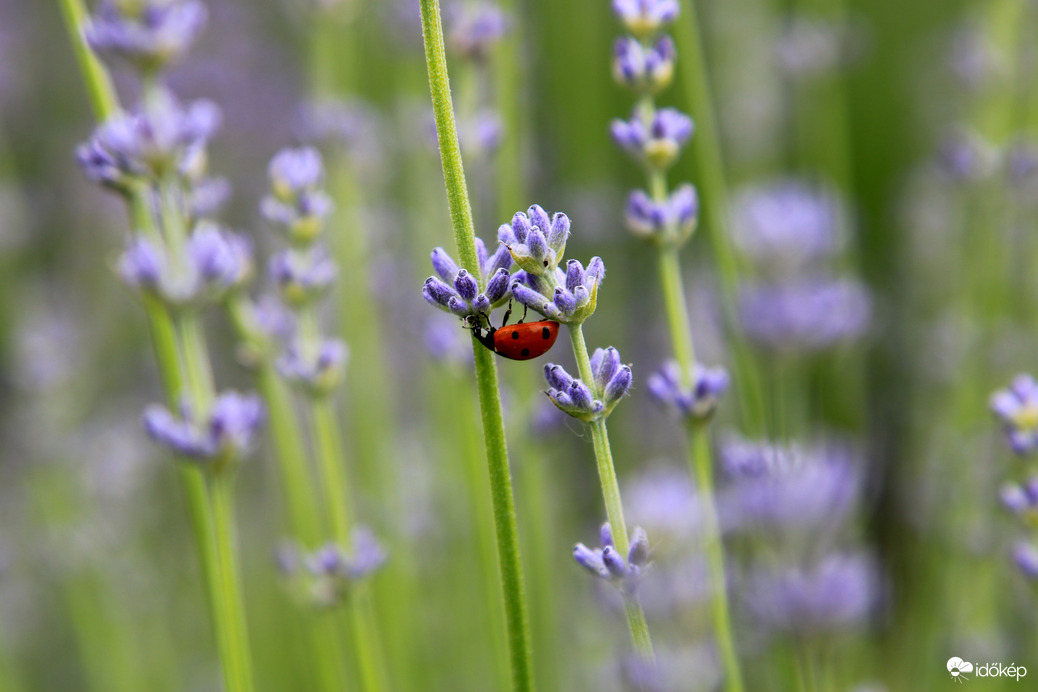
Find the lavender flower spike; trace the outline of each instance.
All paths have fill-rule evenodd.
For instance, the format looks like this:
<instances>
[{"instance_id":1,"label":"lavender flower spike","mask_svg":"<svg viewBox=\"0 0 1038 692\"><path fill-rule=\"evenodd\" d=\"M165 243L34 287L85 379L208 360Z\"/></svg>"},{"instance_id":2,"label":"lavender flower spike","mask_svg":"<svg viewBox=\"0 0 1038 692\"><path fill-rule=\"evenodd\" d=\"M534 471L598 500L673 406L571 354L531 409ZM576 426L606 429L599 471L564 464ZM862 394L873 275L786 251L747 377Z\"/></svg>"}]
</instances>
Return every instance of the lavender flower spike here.
<instances>
[{"instance_id":1,"label":"lavender flower spike","mask_svg":"<svg viewBox=\"0 0 1038 692\"><path fill-rule=\"evenodd\" d=\"M283 230L291 243L304 246L313 243L321 231L324 218L332 211L332 201L322 189L324 171L321 157L317 150L310 147L285 149L277 153L270 162L268 172L271 184L271 193L261 201L261 211L266 219Z\"/></svg>"},{"instance_id":2,"label":"lavender flower spike","mask_svg":"<svg viewBox=\"0 0 1038 692\"><path fill-rule=\"evenodd\" d=\"M320 343L315 352L310 353L300 344L291 344L275 364L279 372L289 382L315 397L325 396L335 391L341 379L348 356L348 349L340 339L327 339Z\"/></svg>"},{"instance_id":3,"label":"lavender flower spike","mask_svg":"<svg viewBox=\"0 0 1038 692\"><path fill-rule=\"evenodd\" d=\"M636 190L630 194L626 207L626 219L629 229L637 236L647 239L660 246L679 246L690 238L697 225L699 208L698 196L695 188L690 184L680 185L664 202L655 202L644 191Z\"/></svg>"},{"instance_id":4,"label":"lavender flower spike","mask_svg":"<svg viewBox=\"0 0 1038 692\"><path fill-rule=\"evenodd\" d=\"M635 159L651 169L666 170L675 162L680 151L692 136L694 129L693 121L686 115L672 108L664 108L647 114L643 109L637 107L629 120L615 119L611 125L611 133L615 142Z\"/></svg>"},{"instance_id":5,"label":"lavender flower spike","mask_svg":"<svg viewBox=\"0 0 1038 692\"><path fill-rule=\"evenodd\" d=\"M499 242L507 248L515 262L525 272L535 275L552 274L562 260L570 231L570 221L566 214L559 212L549 216L542 207L535 204L529 208L527 212L517 211L510 224L503 224L499 227L498 236Z\"/></svg>"},{"instance_id":6,"label":"lavender flower spike","mask_svg":"<svg viewBox=\"0 0 1038 692\"><path fill-rule=\"evenodd\" d=\"M205 5L195 0L141 0L130 3L117 0L103 0L84 31L84 38L93 51L102 56L112 56L126 60L147 74L160 70L186 53L206 23L207 13Z\"/></svg>"},{"instance_id":7,"label":"lavender flower spike","mask_svg":"<svg viewBox=\"0 0 1038 692\"><path fill-rule=\"evenodd\" d=\"M1038 448L1038 383L1030 374L1021 374L1014 378L1009 387L995 392L990 399L990 409L1002 423L1008 441L1013 451L1019 456L1032 456Z\"/></svg>"},{"instance_id":8,"label":"lavender flower spike","mask_svg":"<svg viewBox=\"0 0 1038 692\"><path fill-rule=\"evenodd\" d=\"M512 294L517 301L553 320L569 324L580 324L594 313L597 306L598 288L605 274L605 267L600 257L593 257L586 270L578 260L568 260L566 271L556 268L553 275L538 275L523 271L512 277Z\"/></svg>"},{"instance_id":9,"label":"lavender flower spike","mask_svg":"<svg viewBox=\"0 0 1038 692\"><path fill-rule=\"evenodd\" d=\"M328 289L336 278L338 271L336 263L324 254L323 250L315 247L302 251L288 250L277 253L270 258L269 273L279 290L283 299L292 306L306 305L320 298Z\"/></svg>"},{"instance_id":10,"label":"lavender flower spike","mask_svg":"<svg viewBox=\"0 0 1038 692\"><path fill-rule=\"evenodd\" d=\"M562 411L576 418L589 422L607 417L619 401L629 391L633 378L631 367L621 363L618 351L613 346L606 349L596 349L591 359L591 366L594 379L590 385L579 379L573 377L557 364L549 363L544 366L545 377L549 387L546 393L554 404Z\"/></svg>"},{"instance_id":11,"label":"lavender flower spike","mask_svg":"<svg viewBox=\"0 0 1038 692\"><path fill-rule=\"evenodd\" d=\"M439 277L432 276L427 279L423 288L423 296L432 305L461 317L485 313L502 304L510 297L509 282L509 270L513 263L512 257L503 245L492 255L488 255L486 247L482 240L477 237L476 244L478 269L480 273L479 281L466 270L459 268L457 264L443 248L436 247L431 256L432 265ZM480 284L485 288L480 291Z\"/></svg>"},{"instance_id":12,"label":"lavender flower spike","mask_svg":"<svg viewBox=\"0 0 1038 692\"><path fill-rule=\"evenodd\" d=\"M617 82L640 94L655 94L666 88L672 82L676 57L676 50L674 42L668 35L658 39L654 45L646 46L633 37L621 37L614 43L613 75Z\"/></svg>"},{"instance_id":13,"label":"lavender flower spike","mask_svg":"<svg viewBox=\"0 0 1038 692\"><path fill-rule=\"evenodd\" d=\"M493 47L506 33L509 27L508 15L497 5L487 2L467 5L461 10L453 23L449 38L450 45L461 57L474 61L482 61L488 58Z\"/></svg>"},{"instance_id":14,"label":"lavender flower spike","mask_svg":"<svg viewBox=\"0 0 1038 692\"><path fill-rule=\"evenodd\" d=\"M1014 547L1013 554L1014 561L1023 575L1032 580L1038 580L1038 549L1032 544L1028 542L1020 542Z\"/></svg>"},{"instance_id":15,"label":"lavender flower spike","mask_svg":"<svg viewBox=\"0 0 1038 692\"><path fill-rule=\"evenodd\" d=\"M629 595L634 594L645 572L652 565L649 561L650 548L646 532L637 526L632 533L630 547L626 560L617 552L614 544L610 525L607 521L601 528L602 547L592 549L581 543L575 545L573 555L578 564L595 576L609 581Z\"/></svg>"},{"instance_id":16,"label":"lavender flower spike","mask_svg":"<svg viewBox=\"0 0 1038 692\"><path fill-rule=\"evenodd\" d=\"M264 413L262 405L257 397L230 391L219 396L205 420L198 420L186 406L179 417L159 405L149 407L144 414L145 429L151 438L184 458L196 461L208 468L217 469L240 458L249 448L263 421Z\"/></svg>"},{"instance_id":17,"label":"lavender flower spike","mask_svg":"<svg viewBox=\"0 0 1038 692\"><path fill-rule=\"evenodd\" d=\"M278 558L282 573L287 577L296 581L300 592L311 604L324 608L333 607L340 604L349 594L354 584L370 575L383 565L388 555L368 527L358 526L351 531L352 553L345 550L343 546L333 542L327 543L308 554L301 554L297 547L290 552L282 551Z\"/></svg>"},{"instance_id":18,"label":"lavender flower spike","mask_svg":"<svg viewBox=\"0 0 1038 692\"><path fill-rule=\"evenodd\" d=\"M727 372L722 368L709 368L697 362L686 378L679 364L671 359L647 379L647 388L654 399L678 418L694 423L704 423L710 420L716 411L721 397L728 388L729 380Z\"/></svg>"},{"instance_id":19,"label":"lavender flower spike","mask_svg":"<svg viewBox=\"0 0 1038 692\"><path fill-rule=\"evenodd\" d=\"M679 5L678 0L613 0L612 5L613 11L628 30L640 38L648 38L665 26L675 20L679 13Z\"/></svg>"}]
</instances>

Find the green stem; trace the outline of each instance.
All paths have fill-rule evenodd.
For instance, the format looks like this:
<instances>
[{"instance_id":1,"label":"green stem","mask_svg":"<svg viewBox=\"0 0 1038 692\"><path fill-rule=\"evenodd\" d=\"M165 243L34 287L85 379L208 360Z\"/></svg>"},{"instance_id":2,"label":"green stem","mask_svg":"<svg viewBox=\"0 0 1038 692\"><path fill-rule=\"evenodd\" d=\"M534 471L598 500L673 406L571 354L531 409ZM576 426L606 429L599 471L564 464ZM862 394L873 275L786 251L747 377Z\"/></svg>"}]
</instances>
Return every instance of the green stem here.
<instances>
[{"instance_id":1,"label":"green stem","mask_svg":"<svg viewBox=\"0 0 1038 692\"><path fill-rule=\"evenodd\" d=\"M517 526L494 355L473 340L476 376L494 512L502 585L508 628L514 690L532 690L534 683L529 627ZM469 201L450 91L439 5L438 0L420 0L426 60L445 184L458 254L461 264L475 276L479 275L471 206Z\"/></svg>"},{"instance_id":2,"label":"green stem","mask_svg":"<svg viewBox=\"0 0 1038 692\"><path fill-rule=\"evenodd\" d=\"M82 0L59 0L62 13L83 78L95 117L99 121L103 121L119 110L118 99L111 79L101 63L91 51L84 39L83 32L87 10Z\"/></svg>"},{"instance_id":3,"label":"green stem","mask_svg":"<svg viewBox=\"0 0 1038 692\"><path fill-rule=\"evenodd\" d=\"M214 473L210 480L210 501L212 509L214 542L217 570L216 582L217 586L213 595L213 603L217 629L223 634L218 637L221 648L225 688L229 692L250 692L253 688L251 659L236 548L236 525L234 505L234 468L227 468Z\"/></svg>"},{"instance_id":4,"label":"green stem","mask_svg":"<svg viewBox=\"0 0 1038 692\"><path fill-rule=\"evenodd\" d=\"M715 503L711 447L708 428L704 426L692 426L689 430L689 447L691 469L697 485L697 495L702 513L704 546L708 561L713 589L711 601L715 637L725 675L725 691L730 692L741 692L744 688L741 669L734 645L728 600L724 553Z\"/></svg>"},{"instance_id":5,"label":"green stem","mask_svg":"<svg viewBox=\"0 0 1038 692\"><path fill-rule=\"evenodd\" d=\"M686 379L693 377L696 363L692 332L686 301L678 251L673 247L662 247L658 254L658 268L670 336L674 355L681 367L683 375ZM686 385L691 383L686 381Z\"/></svg>"},{"instance_id":6,"label":"green stem","mask_svg":"<svg viewBox=\"0 0 1038 692\"><path fill-rule=\"evenodd\" d=\"M613 461L605 419L599 419L590 423L591 435L607 517L611 527L615 548L626 560L630 549L629 536L624 516L620 491ZM654 654L648 626L640 603L632 596L625 594L624 601L627 623L635 650L642 659L654 660ZM570 324L569 329L573 349L581 379L589 385L594 382L590 361L580 324Z\"/></svg>"}]
</instances>

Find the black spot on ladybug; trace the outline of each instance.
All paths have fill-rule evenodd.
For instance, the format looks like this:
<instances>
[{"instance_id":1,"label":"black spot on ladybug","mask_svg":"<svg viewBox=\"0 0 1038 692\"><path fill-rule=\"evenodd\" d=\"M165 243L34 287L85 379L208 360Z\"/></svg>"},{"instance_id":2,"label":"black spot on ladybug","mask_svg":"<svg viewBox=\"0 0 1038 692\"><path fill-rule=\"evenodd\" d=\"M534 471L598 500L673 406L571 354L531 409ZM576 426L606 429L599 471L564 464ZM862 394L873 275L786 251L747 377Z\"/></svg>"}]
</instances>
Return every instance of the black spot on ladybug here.
<instances>
[{"instance_id":1,"label":"black spot on ladybug","mask_svg":"<svg viewBox=\"0 0 1038 692\"><path fill-rule=\"evenodd\" d=\"M521 355L524 357L528 357L530 354L530 350L527 348L525 348L521 350Z\"/></svg>"},{"instance_id":2,"label":"black spot on ladybug","mask_svg":"<svg viewBox=\"0 0 1038 692\"><path fill-rule=\"evenodd\" d=\"M511 336L513 340L517 340L519 338L519 334L518 331L513 331Z\"/></svg>"},{"instance_id":3,"label":"black spot on ladybug","mask_svg":"<svg viewBox=\"0 0 1038 692\"><path fill-rule=\"evenodd\" d=\"M550 338L550 331L548 327L543 327L542 330L542 337L545 341L546 340Z\"/></svg>"}]
</instances>

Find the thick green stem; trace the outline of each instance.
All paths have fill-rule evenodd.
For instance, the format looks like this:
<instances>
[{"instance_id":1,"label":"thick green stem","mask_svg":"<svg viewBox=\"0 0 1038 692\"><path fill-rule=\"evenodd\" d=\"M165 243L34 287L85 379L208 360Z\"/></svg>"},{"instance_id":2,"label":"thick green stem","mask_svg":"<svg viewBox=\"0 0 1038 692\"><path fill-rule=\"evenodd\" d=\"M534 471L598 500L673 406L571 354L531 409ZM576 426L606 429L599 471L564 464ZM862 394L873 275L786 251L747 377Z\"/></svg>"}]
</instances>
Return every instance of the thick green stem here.
<instances>
[{"instance_id":1,"label":"thick green stem","mask_svg":"<svg viewBox=\"0 0 1038 692\"><path fill-rule=\"evenodd\" d=\"M213 595L217 629L224 633L218 637L221 647L221 660L223 664L224 681L227 692L250 692L253 688L251 658L238 563L236 543L236 524L234 504L234 468L226 468L212 475L210 481L210 501L212 509L217 570L217 587Z\"/></svg>"},{"instance_id":2,"label":"thick green stem","mask_svg":"<svg viewBox=\"0 0 1038 692\"><path fill-rule=\"evenodd\" d=\"M697 485L697 494L703 522L702 534L712 582L711 606L714 624L714 634L725 676L725 692L740 692L744 689L741 669L734 645L728 599L724 552L721 540L713 489L714 485L711 448L708 428L704 426L692 426L689 430L689 447L691 469Z\"/></svg>"},{"instance_id":3,"label":"thick green stem","mask_svg":"<svg viewBox=\"0 0 1038 692\"><path fill-rule=\"evenodd\" d=\"M493 354L473 340L475 367L497 536L498 552L508 628L514 690L532 690L534 683L529 628L521 562L521 556L495 362ZM427 68L448 200L460 263L475 276L479 275L471 206L469 200L452 104L438 0L420 0Z\"/></svg>"},{"instance_id":4,"label":"thick green stem","mask_svg":"<svg viewBox=\"0 0 1038 692\"><path fill-rule=\"evenodd\" d=\"M624 516L620 491L612 456L605 419L599 419L590 423L591 435L607 518L610 524L616 549L626 560L630 549L629 536ZM625 614L633 645L639 656L647 660L654 660L654 654L647 622L640 604L632 595L624 594ZM569 328L573 349L581 379L590 385L594 382L590 361L580 324L570 324Z\"/></svg>"}]
</instances>

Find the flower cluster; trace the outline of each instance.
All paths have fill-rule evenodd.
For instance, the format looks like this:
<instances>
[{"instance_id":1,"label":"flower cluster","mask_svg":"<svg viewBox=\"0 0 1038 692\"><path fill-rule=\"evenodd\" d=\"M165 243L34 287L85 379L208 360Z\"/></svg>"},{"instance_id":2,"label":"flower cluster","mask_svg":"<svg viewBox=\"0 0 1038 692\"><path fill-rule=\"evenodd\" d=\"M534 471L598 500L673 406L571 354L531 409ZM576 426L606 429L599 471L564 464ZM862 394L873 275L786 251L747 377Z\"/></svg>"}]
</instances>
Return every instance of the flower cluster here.
<instances>
[{"instance_id":1,"label":"flower cluster","mask_svg":"<svg viewBox=\"0 0 1038 692\"><path fill-rule=\"evenodd\" d=\"M611 126L611 133L615 142L630 155L651 170L665 170L675 163L682 149L692 136L694 129L692 118L672 108L666 108L650 111L643 107L636 107L629 120L614 120Z\"/></svg>"},{"instance_id":2,"label":"flower cluster","mask_svg":"<svg viewBox=\"0 0 1038 692\"><path fill-rule=\"evenodd\" d=\"M750 283L743 287L738 306L740 324L747 337L759 346L778 351L795 352L810 352L822 350L855 340L863 335L869 326L872 309L870 295L864 284L852 279L836 279L820 276L774 283Z\"/></svg>"},{"instance_id":3,"label":"flower cluster","mask_svg":"<svg viewBox=\"0 0 1038 692\"><path fill-rule=\"evenodd\" d=\"M589 422L607 417L618 402L627 394L633 379L631 367L622 363L619 352L613 346L606 349L598 348L589 360L593 378L590 384L571 376L559 365L552 363L546 364L544 370L549 389L546 394L558 408L569 415Z\"/></svg>"},{"instance_id":4,"label":"flower cluster","mask_svg":"<svg viewBox=\"0 0 1038 692\"><path fill-rule=\"evenodd\" d=\"M84 36L91 49L99 55L116 57L127 61L145 73L154 73L180 58L191 46L206 23L207 7L197 0L137 0L130 2L115 0L103 0L85 29Z\"/></svg>"},{"instance_id":5,"label":"flower cluster","mask_svg":"<svg viewBox=\"0 0 1038 692\"><path fill-rule=\"evenodd\" d=\"M616 549L610 524L606 521L599 530L602 547L592 549L581 543L577 543L572 553L577 563L596 576L609 581L628 594L634 594L647 569L651 566L649 542L645 531L639 527L635 528L631 537L630 547L626 559Z\"/></svg>"},{"instance_id":6,"label":"flower cluster","mask_svg":"<svg viewBox=\"0 0 1038 692\"><path fill-rule=\"evenodd\" d=\"M556 268L549 274L538 274L522 271L513 276L511 288L513 295L517 301L550 319L569 324L581 324L594 313L597 307L598 288L605 274L605 267L600 257L593 257L586 268L576 259L568 260L566 271Z\"/></svg>"},{"instance_id":7,"label":"flower cluster","mask_svg":"<svg viewBox=\"0 0 1038 692\"><path fill-rule=\"evenodd\" d=\"M613 0L612 7L614 13L624 25L626 29L640 39L650 38L656 33L677 18L679 11L679 5L678 0Z\"/></svg>"},{"instance_id":8,"label":"flower cluster","mask_svg":"<svg viewBox=\"0 0 1038 692\"><path fill-rule=\"evenodd\" d=\"M1003 426L1008 443L1014 452L1021 456L1031 456L1038 448L1038 383L1030 374L1019 374L1007 388L995 392L990 399L990 408Z\"/></svg>"},{"instance_id":9,"label":"flower cluster","mask_svg":"<svg viewBox=\"0 0 1038 692\"><path fill-rule=\"evenodd\" d=\"M570 219L563 213L557 213L549 217L548 213L538 205L533 205L525 212L520 211L515 214L510 224L502 224L498 231L498 241L507 248L516 264L527 273L537 275L552 274L562 260L570 231Z\"/></svg>"},{"instance_id":10,"label":"flower cluster","mask_svg":"<svg viewBox=\"0 0 1038 692\"><path fill-rule=\"evenodd\" d=\"M240 458L249 448L264 419L262 403L254 396L230 391L219 396L207 413L199 415L185 404L178 416L161 406L155 405L148 408L144 415L144 425L149 436L181 457L217 469Z\"/></svg>"},{"instance_id":11,"label":"flower cluster","mask_svg":"<svg viewBox=\"0 0 1038 692\"><path fill-rule=\"evenodd\" d=\"M468 4L459 10L453 19L448 39L451 47L456 54L465 59L478 62L487 61L494 46L504 37L509 27L509 19L506 13L498 6L488 2Z\"/></svg>"},{"instance_id":12,"label":"flower cluster","mask_svg":"<svg viewBox=\"0 0 1038 692\"><path fill-rule=\"evenodd\" d=\"M642 190L633 191L628 198L626 209L626 219L628 227L635 235L660 245L679 245L685 242L695 230L698 221L699 203L697 192L693 186L687 183L679 186L666 198L656 202Z\"/></svg>"},{"instance_id":13,"label":"flower cluster","mask_svg":"<svg viewBox=\"0 0 1038 692\"><path fill-rule=\"evenodd\" d=\"M653 398L680 419L695 423L705 423L713 417L722 396L728 387L729 381L727 372L722 368L709 368L697 363L688 374L683 373L680 365L671 359L659 371L651 375L647 381L648 391Z\"/></svg>"},{"instance_id":14,"label":"flower cluster","mask_svg":"<svg viewBox=\"0 0 1038 692\"><path fill-rule=\"evenodd\" d=\"M118 271L124 282L152 295L172 308L198 307L222 297L228 292L241 288L253 277L253 264L251 243L243 236L228 231L211 222L201 221L195 228L189 237L182 253L173 255L162 242L142 237L132 239L118 261Z\"/></svg>"},{"instance_id":15,"label":"flower cluster","mask_svg":"<svg viewBox=\"0 0 1038 692\"><path fill-rule=\"evenodd\" d=\"M476 244L479 278L475 277L465 269L460 269L457 264L443 248L435 248L431 257L432 265L439 277L432 276L427 279L423 288L423 296L432 305L461 317L476 316L486 313L504 303L510 296L510 269L514 261L505 246L500 246L493 255L489 255L483 240L476 238Z\"/></svg>"},{"instance_id":16,"label":"flower cluster","mask_svg":"<svg viewBox=\"0 0 1038 692\"><path fill-rule=\"evenodd\" d=\"M614 44L613 74L616 80L639 93L656 93L667 87L672 81L676 56L675 44L669 36L662 36L653 45L646 45L632 37L621 37Z\"/></svg>"},{"instance_id":17,"label":"flower cluster","mask_svg":"<svg viewBox=\"0 0 1038 692\"><path fill-rule=\"evenodd\" d=\"M271 183L271 193L261 201L261 211L265 218L282 231L293 245L309 246L322 230L324 220L332 210L332 202L322 188L324 172L320 154L313 148L305 147L296 149L286 149L278 152L269 164L268 172Z\"/></svg>"},{"instance_id":18,"label":"flower cluster","mask_svg":"<svg viewBox=\"0 0 1038 692\"><path fill-rule=\"evenodd\" d=\"M356 526L351 533L351 550L347 551L342 545L330 542L309 553L304 552L294 545L279 551L278 560L280 570L306 601L321 608L329 608L340 604L349 596L352 586L370 575L383 565L387 557L386 552L374 535L366 526Z\"/></svg>"}]
</instances>

